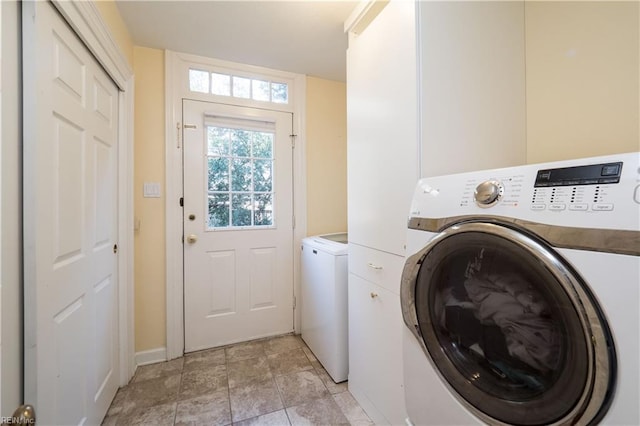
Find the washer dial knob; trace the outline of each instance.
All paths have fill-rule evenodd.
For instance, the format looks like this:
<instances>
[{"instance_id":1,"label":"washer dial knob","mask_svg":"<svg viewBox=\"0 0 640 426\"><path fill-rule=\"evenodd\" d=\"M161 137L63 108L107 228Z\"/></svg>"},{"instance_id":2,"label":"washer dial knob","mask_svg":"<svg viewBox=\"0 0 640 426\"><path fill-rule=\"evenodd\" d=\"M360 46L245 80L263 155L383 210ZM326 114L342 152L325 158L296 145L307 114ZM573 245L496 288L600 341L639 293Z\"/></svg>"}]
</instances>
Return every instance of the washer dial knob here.
<instances>
[{"instance_id":1,"label":"washer dial knob","mask_svg":"<svg viewBox=\"0 0 640 426\"><path fill-rule=\"evenodd\" d=\"M489 180L481 183L477 186L474 192L474 198L477 204L481 207L489 207L497 203L501 198L504 192L504 188L501 182L494 180Z\"/></svg>"}]
</instances>

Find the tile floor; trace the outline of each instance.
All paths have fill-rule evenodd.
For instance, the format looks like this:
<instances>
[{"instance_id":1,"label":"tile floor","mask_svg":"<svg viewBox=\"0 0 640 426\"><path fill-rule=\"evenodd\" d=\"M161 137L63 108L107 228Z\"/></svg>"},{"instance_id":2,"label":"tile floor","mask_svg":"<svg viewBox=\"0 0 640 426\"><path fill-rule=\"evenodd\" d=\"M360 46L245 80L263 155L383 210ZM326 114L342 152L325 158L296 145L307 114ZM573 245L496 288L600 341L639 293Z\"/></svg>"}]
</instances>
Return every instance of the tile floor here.
<instances>
[{"instance_id":1,"label":"tile floor","mask_svg":"<svg viewBox=\"0 0 640 426\"><path fill-rule=\"evenodd\" d=\"M104 420L103 425L253 425L369 425L373 424L349 392L346 383L336 385L299 336L287 335L193 353L172 361L139 367L130 384L119 390Z\"/></svg>"}]
</instances>

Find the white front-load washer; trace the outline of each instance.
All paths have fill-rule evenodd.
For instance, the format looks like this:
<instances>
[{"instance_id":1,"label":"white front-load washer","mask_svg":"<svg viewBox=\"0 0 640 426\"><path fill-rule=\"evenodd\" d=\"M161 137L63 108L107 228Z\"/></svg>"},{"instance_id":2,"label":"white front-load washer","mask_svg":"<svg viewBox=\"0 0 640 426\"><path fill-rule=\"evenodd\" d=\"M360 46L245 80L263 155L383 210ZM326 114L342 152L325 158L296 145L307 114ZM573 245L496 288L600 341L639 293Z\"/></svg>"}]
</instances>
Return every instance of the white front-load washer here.
<instances>
[{"instance_id":1,"label":"white front-load washer","mask_svg":"<svg viewBox=\"0 0 640 426\"><path fill-rule=\"evenodd\" d=\"M401 300L405 325L403 340L405 393L409 422L418 425L512 424L516 425L587 424L640 425L640 313L640 153L625 154L476 172L421 179L416 187L408 226L407 257L402 279Z\"/></svg>"}]
</instances>

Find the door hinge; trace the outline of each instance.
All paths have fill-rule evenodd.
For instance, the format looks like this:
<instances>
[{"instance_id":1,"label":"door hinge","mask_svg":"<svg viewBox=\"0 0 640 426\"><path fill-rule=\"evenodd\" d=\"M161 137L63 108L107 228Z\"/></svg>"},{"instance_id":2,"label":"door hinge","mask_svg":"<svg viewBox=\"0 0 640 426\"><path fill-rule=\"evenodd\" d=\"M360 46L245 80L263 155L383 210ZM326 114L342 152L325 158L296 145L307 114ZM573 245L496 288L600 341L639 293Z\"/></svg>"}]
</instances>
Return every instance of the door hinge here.
<instances>
[{"instance_id":1,"label":"door hinge","mask_svg":"<svg viewBox=\"0 0 640 426\"><path fill-rule=\"evenodd\" d=\"M292 217L292 229L295 229L296 227L296 219L294 214Z\"/></svg>"},{"instance_id":2,"label":"door hinge","mask_svg":"<svg viewBox=\"0 0 640 426\"><path fill-rule=\"evenodd\" d=\"M291 145L294 150L295 148L295 142L298 135L292 134L290 135L289 135L291 139Z\"/></svg>"},{"instance_id":3,"label":"door hinge","mask_svg":"<svg viewBox=\"0 0 640 426\"><path fill-rule=\"evenodd\" d=\"M176 123L177 137L177 148L180 149L181 130L181 123L179 122Z\"/></svg>"},{"instance_id":4,"label":"door hinge","mask_svg":"<svg viewBox=\"0 0 640 426\"><path fill-rule=\"evenodd\" d=\"M179 200L179 204L182 208L184 205L184 199L182 196Z\"/></svg>"},{"instance_id":5,"label":"door hinge","mask_svg":"<svg viewBox=\"0 0 640 426\"><path fill-rule=\"evenodd\" d=\"M297 303L296 297L294 295L293 297L293 309L296 309Z\"/></svg>"}]
</instances>

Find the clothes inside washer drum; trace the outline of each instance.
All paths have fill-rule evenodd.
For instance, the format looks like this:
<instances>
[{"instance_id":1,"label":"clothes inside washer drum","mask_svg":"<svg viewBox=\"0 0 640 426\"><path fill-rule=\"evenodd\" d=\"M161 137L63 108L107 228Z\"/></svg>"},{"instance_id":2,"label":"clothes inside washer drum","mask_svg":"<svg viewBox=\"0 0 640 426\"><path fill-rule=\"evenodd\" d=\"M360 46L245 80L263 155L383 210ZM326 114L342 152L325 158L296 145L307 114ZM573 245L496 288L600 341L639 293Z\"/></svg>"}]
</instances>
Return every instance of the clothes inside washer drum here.
<instances>
[{"instance_id":1,"label":"clothes inside washer drum","mask_svg":"<svg viewBox=\"0 0 640 426\"><path fill-rule=\"evenodd\" d=\"M557 326L550 320L548 308L545 302L529 283L516 274L475 274L465 280L464 285L468 296L474 307L473 312L477 319L484 325L494 325L500 328L504 335L506 344L509 354L530 366L544 373L557 368L560 350L560 332Z\"/></svg>"}]
</instances>

